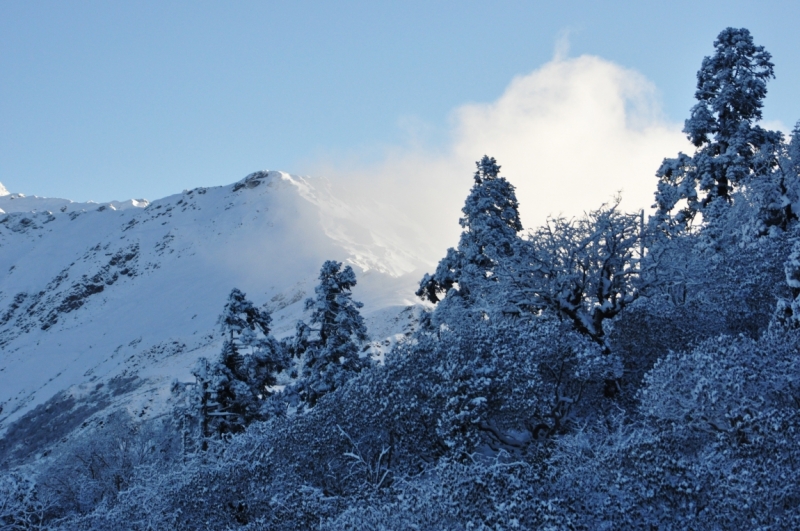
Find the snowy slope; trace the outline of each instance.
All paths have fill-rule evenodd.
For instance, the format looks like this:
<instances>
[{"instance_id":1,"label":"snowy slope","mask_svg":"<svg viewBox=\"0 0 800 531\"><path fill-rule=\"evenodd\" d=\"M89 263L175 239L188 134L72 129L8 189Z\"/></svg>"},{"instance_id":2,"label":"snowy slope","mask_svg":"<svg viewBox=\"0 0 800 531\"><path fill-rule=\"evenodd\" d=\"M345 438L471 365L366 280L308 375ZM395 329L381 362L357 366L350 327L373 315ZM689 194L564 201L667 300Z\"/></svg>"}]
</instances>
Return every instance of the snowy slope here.
<instances>
[{"instance_id":1,"label":"snowy slope","mask_svg":"<svg viewBox=\"0 0 800 531\"><path fill-rule=\"evenodd\" d=\"M99 388L105 381L136 378L141 381L125 400L146 402L141 414L158 409L173 379L188 380L196 357L217 355L221 341L216 320L232 287L239 287L256 303L273 311L274 333L279 337L293 332L295 320L302 315L302 301L312 294L322 261L333 258L354 265L359 283L353 294L366 304L363 313L381 341L404 330L413 314L402 309L417 303L412 292L426 264L401 242L357 221L363 217L329 193L323 183L278 172L258 172L230 186L193 190L152 202L91 205L6 194L0 200L0 252L0 433L22 415L63 390L72 398Z\"/></svg>"}]
</instances>

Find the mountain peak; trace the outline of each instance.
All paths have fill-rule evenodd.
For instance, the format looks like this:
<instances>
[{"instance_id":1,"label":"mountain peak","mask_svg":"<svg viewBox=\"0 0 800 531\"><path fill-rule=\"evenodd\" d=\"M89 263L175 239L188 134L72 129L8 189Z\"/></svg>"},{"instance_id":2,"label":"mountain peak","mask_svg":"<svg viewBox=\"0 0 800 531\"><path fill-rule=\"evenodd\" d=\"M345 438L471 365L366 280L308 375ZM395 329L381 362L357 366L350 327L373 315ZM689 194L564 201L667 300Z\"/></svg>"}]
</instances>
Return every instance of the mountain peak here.
<instances>
[{"instance_id":1,"label":"mountain peak","mask_svg":"<svg viewBox=\"0 0 800 531\"><path fill-rule=\"evenodd\" d=\"M10 194L6 188L4 187L2 183L0 183L0 196L3 196L10 195Z\"/></svg>"},{"instance_id":2,"label":"mountain peak","mask_svg":"<svg viewBox=\"0 0 800 531\"><path fill-rule=\"evenodd\" d=\"M68 200L10 194L0 198L0 248L0 437L9 424L61 391L78 395L123 375L134 375L168 397L172 379L192 380L191 368L198 356L215 357L221 345L217 319L232 288L242 289L254 303L269 309L273 315L272 333L277 337L294 334L296 320L303 317L305 297L313 293L321 264L330 259L353 265L359 278L353 295L364 304L363 316L384 333L392 328L396 313L415 302L413 295L424 261L411 252L405 235L386 230L373 210L338 199L326 180L262 170L229 185L189 190L150 202L75 203ZM151 403L147 409L154 412L167 402Z\"/></svg>"}]
</instances>

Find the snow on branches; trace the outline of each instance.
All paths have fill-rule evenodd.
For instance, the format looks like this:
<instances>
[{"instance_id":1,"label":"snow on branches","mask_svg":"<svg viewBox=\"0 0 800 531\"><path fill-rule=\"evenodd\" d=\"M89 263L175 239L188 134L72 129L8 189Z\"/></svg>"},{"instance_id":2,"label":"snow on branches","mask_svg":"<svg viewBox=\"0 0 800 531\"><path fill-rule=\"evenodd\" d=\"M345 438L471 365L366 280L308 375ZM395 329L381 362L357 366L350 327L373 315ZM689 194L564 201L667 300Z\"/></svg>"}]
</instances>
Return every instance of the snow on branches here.
<instances>
[{"instance_id":1,"label":"snow on branches","mask_svg":"<svg viewBox=\"0 0 800 531\"><path fill-rule=\"evenodd\" d=\"M552 218L543 226L518 242L518 255L502 267L498 275L509 283L509 297L518 307L535 312L548 310L569 320L577 331L587 336L607 350L603 323L618 314L639 296L640 262L643 251L643 223L640 215L621 213L615 204L591 212L578 219Z\"/></svg>"},{"instance_id":2,"label":"snow on branches","mask_svg":"<svg viewBox=\"0 0 800 531\"><path fill-rule=\"evenodd\" d=\"M474 175L474 184L462 210L464 216L458 221L463 229L457 249L448 249L433 275L425 274L416 295L435 303L440 301L439 294L445 294L457 284L461 295L475 297L487 280L494 282L492 276L499 258L512 256L517 235L523 228L519 218L519 207L514 188L505 178L499 176L500 167L494 158L485 155L480 161L476 162L477 170Z\"/></svg>"},{"instance_id":3,"label":"snow on branches","mask_svg":"<svg viewBox=\"0 0 800 531\"><path fill-rule=\"evenodd\" d=\"M655 203L664 227L680 228L690 225L697 212L702 212L705 218L712 218L722 212L722 206L732 201L734 191L754 177L765 177L777 167L776 147L782 143L782 133L764 129L756 124L762 117L763 100L767 92L766 82L774 76L771 55L761 46L756 46L748 29L727 28L720 33L714 43L715 55L705 58L697 75L696 103L685 123L684 132L697 149L692 158L680 152L677 158L665 159L657 173L659 180ZM687 202L675 213L671 213L683 200Z\"/></svg>"},{"instance_id":4,"label":"snow on branches","mask_svg":"<svg viewBox=\"0 0 800 531\"><path fill-rule=\"evenodd\" d=\"M228 336L217 360L212 362L203 357L198 360L193 371L197 381L194 390L194 404L201 428L201 435L205 437L240 432L251 422L267 418L272 412L265 408L267 398L272 394L270 388L277 383L276 375L287 368L290 362L284 348L270 334L271 314L254 306L239 289L233 288L219 320L224 335Z\"/></svg>"},{"instance_id":5,"label":"snow on branches","mask_svg":"<svg viewBox=\"0 0 800 531\"><path fill-rule=\"evenodd\" d=\"M313 406L320 397L340 387L350 378L369 365L369 360L360 358L360 345L368 339L366 327L359 311L363 304L352 299L351 289L356 285L355 273L349 265L342 268L342 263L330 260L323 264L319 277L319 284L315 289L316 297L307 299L304 307L312 312L309 323L298 322L294 348L297 356L301 357L302 373L298 384L300 396L308 405Z\"/></svg>"}]
</instances>

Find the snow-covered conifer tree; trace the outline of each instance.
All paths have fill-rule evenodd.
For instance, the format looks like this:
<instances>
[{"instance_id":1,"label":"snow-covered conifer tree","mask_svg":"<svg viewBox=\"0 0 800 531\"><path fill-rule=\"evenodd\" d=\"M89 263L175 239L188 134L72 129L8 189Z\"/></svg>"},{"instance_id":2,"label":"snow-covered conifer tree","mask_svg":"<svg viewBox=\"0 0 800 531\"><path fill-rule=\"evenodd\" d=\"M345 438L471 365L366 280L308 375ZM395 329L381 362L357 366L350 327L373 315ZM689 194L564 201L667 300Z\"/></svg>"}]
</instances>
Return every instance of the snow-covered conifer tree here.
<instances>
[{"instance_id":1,"label":"snow-covered conifer tree","mask_svg":"<svg viewBox=\"0 0 800 531\"><path fill-rule=\"evenodd\" d=\"M250 338L249 333L242 337L246 330L254 331L259 331L266 336L269 334L269 326L271 323L271 315L267 312L259 309L254 306L252 302L246 299L246 295L237 288L233 288L229 296L228 301L223 310L220 320L224 330L229 332L231 341L237 338L246 340Z\"/></svg>"},{"instance_id":2,"label":"snow-covered conifer tree","mask_svg":"<svg viewBox=\"0 0 800 531\"><path fill-rule=\"evenodd\" d=\"M342 268L342 263L330 260L323 264L319 277L319 284L315 289L316 297L305 300L305 309L312 311L309 323L299 322L297 330L295 352L302 357L302 368L299 389L301 398L312 407L320 397L335 390L368 365L369 361L359 356L360 344L368 339L366 327L359 311L363 304L352 299L351 289L356 285L355 273L349 265Z\"/></svg>"},{"instance_id":3,"label":"snow-covered conifer tree","mask_svg":"<svg viewBox=\"0 0 800 531\"><path fill-rule=\"evenodd\" d=\"M695 96L698 101L692 109L690 118L685 122L684 132L697 149L692 158L680 152L677 158L665 159L657 173L659 180L656 202L660 218L668 225L681 227L690 223L699 210L707 219L731 200L733 191L752 176L766 175L776 167L775 147L782 142L781 133L766 130L755 124L762 116L763 100L767 92L766 81L774 76L771 55L761 46L756 46L749 31L745 29L727 28L720 33L714 43L715 53L712 57L705 57L697 74L697 89ZM671 213L683 199L687 202L676 214Z\"/></svg>"},{"instance_id":4,"label":"snow-covered conifer tree","mask_svg":"<svg viewBox=\"0 0 800 531\"><path fill-rule=\"evenodd\" d=\"M244 427L255 420L263 419L266 415L263 409L265 399L270 395L269 388L277 383L276 375L288 367L288 358L279 342L269 335L271 319L269 312L255 307L240 290L233 288L219 320L224 334L228 337L224 343L218 359L214 363L200 357L193 372L197 380L196 394L203 436L243 431Z\"/></svg>"},{"instance_id":5,"label":"snow-covered conifer tree","mask_svg":"<svg viewBox=\"0 0 800 531\"><path fill-rule=\"evenodd\" d=\"M798 219L800 209L800 121L793 128L789 143L784 145L779 160L779 167L775 174L769 195L764 206L767 225L777 226L786 229L790 221Z\"/></svg>"},{"instance_id":6,"label":"snow-covered conifer tree","mask_svg":"<svg viewBox=\"0 0 800 531\"><path fill-rule=\"evenodd\" d=\"M446 293L457 283L463 296L478 288L484 280L491 279L498 259L513 255L514 243L518 232L522 230L514 187L504 178L499 176L500 167L493 157L484 156L480 161L476 162L477 170L474 175L474 184L462 210L464 217L458 220L463 229L457 249L448 249L446 256L442 259L433 275L425 274L416 295L435 303L439 301L439 294Z\"/></svg>"}]
</instances>

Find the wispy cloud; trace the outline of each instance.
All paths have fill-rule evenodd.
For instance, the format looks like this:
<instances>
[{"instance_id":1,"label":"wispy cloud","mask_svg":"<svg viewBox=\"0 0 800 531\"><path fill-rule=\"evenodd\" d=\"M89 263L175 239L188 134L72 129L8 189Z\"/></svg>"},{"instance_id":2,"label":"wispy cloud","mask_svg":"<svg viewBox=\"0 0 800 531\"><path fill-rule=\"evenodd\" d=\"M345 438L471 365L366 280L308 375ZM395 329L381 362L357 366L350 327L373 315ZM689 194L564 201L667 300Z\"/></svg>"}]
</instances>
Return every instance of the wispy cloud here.
<instances>
[{"instance_id":1,"label":"wispy cloud","mask_svg":"<svg viewBox=\"0 0 800 531\"><path fill-rule=\"evenodd\" d=\"M570 28L565 28L560 31L556 39L554 47L553 62L559 62L564 60L568 57L570 48L570 39L572 31Z\"/></svg>"},{"instance_id":2,"label":"wispy cloud","mask_svg":"<svg viewBox=\"0 0 800 531\"><path fill-rule=\"evenodd\" d=\"M335 190L363 206L365 216L378 215L381 234L417 247L419 255L430 261L441 257L446 247L457 243L459 211L472 183L473 162L485 154L495 157L502 166L502 174L516 186L523 222L528 229L539 225L550 215L574 216L610 200L616 192L622 191L624 208L631 211L651 207L656 181L653 175L664 157L675 156L679 150L692 152L679 124L668 122L662 114L656 87L639 73L594 56L566 58L568 47L564 36L553 60L530 74L515 78L495 102L466 104L453 111L447 146L433 151L416 142L387 149L381 161L362 164L329 159L316 161L307 168L310 174L328 177Z\"/></svg>"}]
</instances>

